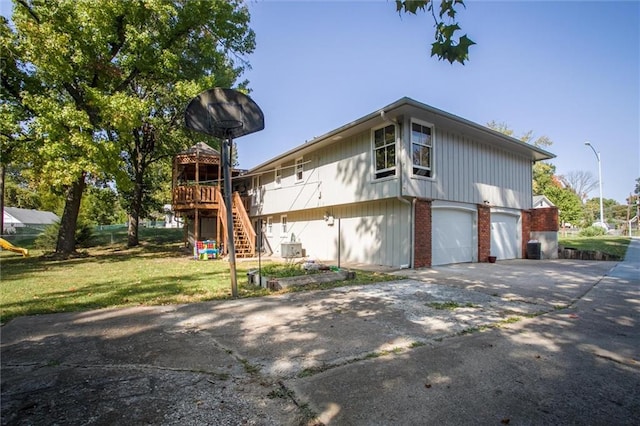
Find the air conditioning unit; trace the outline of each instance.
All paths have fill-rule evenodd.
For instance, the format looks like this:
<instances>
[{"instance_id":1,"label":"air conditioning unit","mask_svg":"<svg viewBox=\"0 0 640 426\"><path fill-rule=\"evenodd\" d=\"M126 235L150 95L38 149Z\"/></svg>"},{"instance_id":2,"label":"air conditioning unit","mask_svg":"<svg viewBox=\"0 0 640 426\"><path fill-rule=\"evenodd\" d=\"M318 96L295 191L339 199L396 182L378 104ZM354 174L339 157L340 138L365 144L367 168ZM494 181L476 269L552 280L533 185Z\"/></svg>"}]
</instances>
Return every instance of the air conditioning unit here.
<instances>
[{"instance_id":1,"label":"air conditioning unit","mask_svg":"<svg viewBox=\"0 0 640 426\"><path fill-rule=\"evenodd\" d=\"M302 243L296 242L281 243L281 258L294 258L302 256Z\"/></svg>"}]
</instances>

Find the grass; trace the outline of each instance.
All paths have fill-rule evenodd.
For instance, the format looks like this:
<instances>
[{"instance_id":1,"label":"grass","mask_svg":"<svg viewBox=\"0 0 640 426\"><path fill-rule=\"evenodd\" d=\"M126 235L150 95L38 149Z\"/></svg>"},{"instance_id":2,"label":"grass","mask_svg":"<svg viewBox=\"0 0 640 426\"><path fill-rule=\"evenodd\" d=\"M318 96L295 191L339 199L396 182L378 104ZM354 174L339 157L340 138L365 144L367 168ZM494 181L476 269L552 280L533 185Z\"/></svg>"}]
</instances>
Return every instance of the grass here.
<instances>
[{"instance_id":1,"label":"grass","mask_svg":"<svg viewBox=\"0 0 640 426\"><path fill-rule=\"evenodd\" d=\"M61 261L53 260L43 256L43 252L30 249L31 257L26 258L8 251L0 251L0 276L1 280L0 319L1 324L17 316L79 311L102 308L141 305L158 305L192 303L231 298L229 263L224 260L195 261L180 241L182 237L181 231L143 228L141 234L142 245L129 249L125 247L126 230L108 231L98 234L94 240L101 244L84 250L83 256ZM237 264L238 292L240 297L259 297L275 293L247 283L246 274L250 270L258 267L257 261L245 262L239 260ZM294 289L301 291L394 280L399 278L389 275L358 270L355 280ZM291 290L284 289L276 293L283 293ZM269 263L263 260L263 266Z\"/></svg>"},{"instance_id":2,"label":"grass","mask_svg":"<svg viewBox=\"0 0 640 426\"><path fill-rule=\"evenodd\" d=\"M462 304L454 301L448 301L444 302L432 302L425 304L437 310L454 310L460 308L475 308L476 306L470 302Z\"/></svg>"},{"instance_id":3,"label":"grass","mask_svg":"<svg viewBox=\"0 0 640 426\"><path fill-rule=\"evenodd\" d=\"M559 237L559 244L565 247L569 247L584 251L599 251L623 259L630 241L630 237L607 236L587 237Z\"/></svg>"}]
</instances>

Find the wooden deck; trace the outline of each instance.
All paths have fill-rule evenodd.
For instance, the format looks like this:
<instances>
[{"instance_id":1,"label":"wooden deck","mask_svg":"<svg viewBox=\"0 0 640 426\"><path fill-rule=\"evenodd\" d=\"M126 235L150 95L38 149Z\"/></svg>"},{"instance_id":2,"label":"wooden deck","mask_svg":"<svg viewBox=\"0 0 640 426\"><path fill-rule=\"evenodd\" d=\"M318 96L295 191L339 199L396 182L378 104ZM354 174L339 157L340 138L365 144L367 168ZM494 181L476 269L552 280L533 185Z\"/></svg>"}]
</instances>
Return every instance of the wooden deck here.
<instances>
[{"instance_id":1,"label":"wooden deck","mask_svg":"<svg viewBox=\"0 0 640 426\"><path fill-rule=\"evenodd\" d=\"M222 195L217 186L193 185L186 185L182 186L178 186L173 189L173 197L172 204L175 211L191 210L196 208L201 209L216 210L220 208L220 204L223 203Z\"/></svg>"}]
</instances>

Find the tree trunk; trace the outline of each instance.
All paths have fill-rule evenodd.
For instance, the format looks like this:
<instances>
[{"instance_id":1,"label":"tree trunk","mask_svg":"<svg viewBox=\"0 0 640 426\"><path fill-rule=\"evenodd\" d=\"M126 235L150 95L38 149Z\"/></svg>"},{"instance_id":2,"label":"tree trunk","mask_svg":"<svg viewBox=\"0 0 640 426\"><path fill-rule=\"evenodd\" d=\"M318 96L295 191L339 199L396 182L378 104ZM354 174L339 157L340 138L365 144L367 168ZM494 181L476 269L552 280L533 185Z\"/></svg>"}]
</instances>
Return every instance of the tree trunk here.
<instances>
[{"instance_id":1,"label":"tree trunk","mask_svg":"<svg viewBox=\"0 0 640 426\"><path fill-rule=\"evenodd\" d=\"M83 192L85 188L85 174L84 171L81 175L68 189L65 196L65 205L63 214L60 225L55 254L63 258L67 257L75 252L75 234L77 225L77 221Z\"/></svg>"},{"instance_id":2,"label":"tree trunk","mask_svg":"<svg viewBox=\"0 0 640 426\"><path fill-rule=\"evenodd\" d=\"M140 171L136 171L134 190L133 197L130 207L129 218L129 222L127 244L128 247L133 247L139 245L139 221L142 208L143 190L143 173Z\"/></svg>"}]
</instances>

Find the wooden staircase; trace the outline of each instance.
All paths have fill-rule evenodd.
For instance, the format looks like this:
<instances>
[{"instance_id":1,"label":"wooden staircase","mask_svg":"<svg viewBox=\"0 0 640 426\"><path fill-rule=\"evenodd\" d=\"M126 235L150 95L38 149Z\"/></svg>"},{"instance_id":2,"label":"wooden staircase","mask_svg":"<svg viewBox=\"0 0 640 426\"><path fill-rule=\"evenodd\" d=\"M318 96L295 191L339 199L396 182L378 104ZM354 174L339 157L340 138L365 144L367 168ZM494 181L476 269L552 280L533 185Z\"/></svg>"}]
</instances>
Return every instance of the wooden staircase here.
<instances>
[{"instance_id":1,"label":"wooden staircase","mask_svg":"<svg viewBox=\"0 0 640 426\"><path fill-rule=\"evenodd\" d=\"M236 256L241 258L254 257L255 255L255 248L256 234L238 192L233 193L233 223L234 233L233 231Z\"/></svg>"},{"instance_id":2,"label":"wooden staircase","mask_svg":"<svg viewBox=\"0 0 640 426\"><path fill-rule=\"evenodd\" d=\"M245 258L255 256L255 247L256 235L239 193L235 192L232 197L233 233L234 242L236 257ZM223 241L227 240L226 216L227 212L223 199L220 206L220 216L224 234Z\"/></svg>"}]
</instances>

